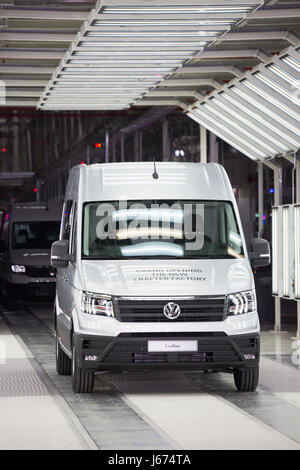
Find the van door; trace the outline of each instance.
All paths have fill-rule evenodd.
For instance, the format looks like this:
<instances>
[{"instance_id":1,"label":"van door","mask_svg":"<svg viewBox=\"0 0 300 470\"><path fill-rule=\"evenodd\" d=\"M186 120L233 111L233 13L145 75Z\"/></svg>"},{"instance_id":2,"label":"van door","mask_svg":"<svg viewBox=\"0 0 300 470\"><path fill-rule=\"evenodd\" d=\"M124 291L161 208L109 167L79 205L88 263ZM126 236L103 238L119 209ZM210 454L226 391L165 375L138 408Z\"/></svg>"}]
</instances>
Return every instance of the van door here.
<instances>
[{"instance_id":1,"label":"van door","mask_svg":"<svg viewBox=\"0 0 300 470\"><path fill-rule=\"evenodd\" d=\"M66 348L70 351L70 333L72 328L70 299L70 295L68 281L70 262L68 268L61 268L57 270L56 283L57 300L58 304L57 329L58 334ZM69 200L64 203L60 240L69 240L69 250L70 248L71 240L72 220L74 204L72 200Z\"/></svg>"},{"instance_id":2,"label":"van door","mask_svg":"<svg viewBox=\"0 0 300 470\"><path fill-rule=\"evenodd\" d=\"M71 228L69 244L69 254L72 255L72 259L69 264L66 270L65 285L65 293L64 291L66 305L65 310L69 320L68 328L64 342L65 345L70 352L72 349L71 339L72 329L72 311L74 302L75 286L74 282L76 271L76 243L77 221L77 211L76 202L74 202L72 206L71 213Z\"/></svg>"}]
</instances>

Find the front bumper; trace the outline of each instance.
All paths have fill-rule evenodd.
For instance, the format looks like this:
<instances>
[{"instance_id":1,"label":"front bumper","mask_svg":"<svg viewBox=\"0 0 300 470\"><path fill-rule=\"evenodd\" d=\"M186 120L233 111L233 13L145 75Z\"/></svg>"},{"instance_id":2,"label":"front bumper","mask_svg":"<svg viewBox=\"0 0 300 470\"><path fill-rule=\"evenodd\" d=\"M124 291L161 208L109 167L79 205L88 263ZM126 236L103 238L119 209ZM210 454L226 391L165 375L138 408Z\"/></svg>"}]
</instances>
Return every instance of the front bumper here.
<instances>
[{"instance_id":1,"label":"front bumper","mask_svg":"<svg viewBox=\"0 0 300 470\"><path fill-rule=\"evenodd\" d=\"M15 298L23 298L28 299L32 298L49 297L55 297L55 289L56 283L52 279L51 281L35 282L30 282L22 284L20 283L16 284L10 283L8 286L8 296Z\"/></svg>"},{"instance_id":2,"label":"front bumper","mask_svg":"<svg viewBox=\"0 0 300 470\"><path fill-rule=\"evenodd\" d=\"M259 364L260 342L259 333L227 336L225 332L193 332L191 333L122 333L115 337L88 335L74 333L74 338L77 355L77 365L81 368L95 371L106 370L151 369L164 370L225 370L234 368L241 369L247 367L255 367ZM148 352L148 340L196 340L198 344L198 352L152 352Z\"/></svg>"}]
</instances>

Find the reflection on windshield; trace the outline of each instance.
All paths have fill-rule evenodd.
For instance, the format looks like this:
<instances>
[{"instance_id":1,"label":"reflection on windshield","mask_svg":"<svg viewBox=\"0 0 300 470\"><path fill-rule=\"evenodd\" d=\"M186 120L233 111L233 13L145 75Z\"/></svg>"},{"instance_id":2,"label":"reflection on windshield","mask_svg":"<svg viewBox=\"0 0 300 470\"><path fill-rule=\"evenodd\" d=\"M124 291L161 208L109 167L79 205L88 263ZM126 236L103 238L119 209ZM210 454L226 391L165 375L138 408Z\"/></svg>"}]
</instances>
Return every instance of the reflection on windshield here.
<instances>
[{"instance_id":1,"label":"reflection on windshield","mask_svg":"<svg viewBox=\"0 0 300 470\"><path fill-rule=\"evenodd\" d=\"M59 239L60 222L52 221L43 221L41 222L21 222L13 223L12 232L12 249L50 249L53 242Z\"/></svg>"},{"instance_id":2,"label":"reflection on windshield","mask_svg":"<svg viewBox=\"0 0 300 470\"><path fill-rule=\"evenodd\" d=\"M223 201L160 200L149 200L147 201L94 202L85 204L83 210L83 219L82 254L84 258L100 259L121 258L150 258L155 257L170 258L243 258L243 245L231 203Z\"/></svg>"}]
</instances>

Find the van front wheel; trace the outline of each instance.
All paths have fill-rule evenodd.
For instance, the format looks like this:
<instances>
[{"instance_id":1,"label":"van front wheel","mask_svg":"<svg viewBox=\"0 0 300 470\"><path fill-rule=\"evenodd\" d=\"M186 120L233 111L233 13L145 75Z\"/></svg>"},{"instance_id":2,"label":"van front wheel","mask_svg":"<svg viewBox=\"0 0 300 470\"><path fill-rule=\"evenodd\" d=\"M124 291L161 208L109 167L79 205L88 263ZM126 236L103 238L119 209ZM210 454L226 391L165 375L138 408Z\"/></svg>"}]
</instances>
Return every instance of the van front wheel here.
<instances>
[{"instance_id":1,"label":"van front wheel","mask_svg":"<svg viewBox=\"0 0 300 470\"><path fill-rule=\"evenodd\" d=\"M73 391L76 393L91 393L93 389L94 383L94 373L80 368L78 367L76 359L76 350L75 345L73 345L72 364L72 377Z\"/></svg>"},{"instance_id":2,"label":"van front wheel","mask_svg":"<svg viewBox=\"0 0 300 470\"><path fill-rule=\"evenodd\" d=\"M235 369L234 372L234 380L237 391L242 392L254 392L256 389L258 384L259 374L259 367L255 367L251 368L249 366L248 368L240 369Z\"/></svg>"}]
</instances>

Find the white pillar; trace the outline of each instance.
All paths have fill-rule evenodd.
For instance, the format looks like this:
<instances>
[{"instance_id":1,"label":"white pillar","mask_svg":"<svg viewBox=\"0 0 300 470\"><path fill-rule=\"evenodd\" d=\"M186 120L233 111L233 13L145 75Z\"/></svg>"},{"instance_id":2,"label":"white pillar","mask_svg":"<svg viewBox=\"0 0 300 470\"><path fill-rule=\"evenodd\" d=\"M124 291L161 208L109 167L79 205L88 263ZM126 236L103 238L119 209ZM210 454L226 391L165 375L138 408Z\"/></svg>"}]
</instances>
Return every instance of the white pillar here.
<instances>
[{"instance_id":1,"label":"white pillar","mask_svg":"<svg viewBox=\"0 0 300 470\"><path fill-rule=\"evenodd\" d=\"M125 157L124 153L125 149L125 137L123 132L121 132L121 162L124 162L124 157Z\"/></svg>"},{"instance_id":2,"label":"white pillar","mask_svg":"<svg viewBox=\"0 0 300 470\"><path fill-rule=\"evenodd\" d=\"M27 142L28 156L28 171L32 171L32 156L31 139L31 131L30 126L27 126L26 133Z\"/></svg>"},{"instance_id":3,"label":"white pillar","mask_svg":"<svg viewBox=\"0 0 300 470\"><path fill-rule=\"evenodd\" d=\"M134 134L134 161L139 161L139 133L137 130Z\"/></svg>"},{"instance_id":4,"label":"white pillar","mask_svg":"<svg viewBox=\"0 0 300 470\"><path fill-rule=\"evenodd\" d=\"M170 161L170 150L169 131L169 124L168 120L164 120L162 123L162 160L165 161Z\"/></svg>"},{"instance_id":5,"label":"white pillar","mask_svg":"<svg viewBox=\"0 0 300 470\"><path fill-rule=\"evenodd\" d=\"M200 162L203 163L207 163L207 129L204 127L200 125Z\"/></svg>"},{"instance_id":6,"label":"white pillar","mask_svg":"<svg viewBox=\"0 0 300 470\"><path fill-rule=\"evenodd\" d=\"M209 161L214 163L218 163L219 162L218 147L218 143L216 135L211 132L209 134L209 149L210 147L209 156Z\"/></svg>"},{"instance_id":7,"label":"white pillar","mask_svg":"<svg viewBox=\"0 0 300 470\"><path fill-rule=\"evenodd\" d=\"M13 150L12 167L12 171L14 172L18 172L19 170L19 120L18 116L17 111L14 112L14 116L12 119L12 129L14 137L13 142Z\"/></svg>"},{"instance_id":8,"label":"white pillar","mask_svg":"<svg viewBox=\"0 0 300 470\"><path fill-rule=\"evenodd\" d=\"M264 202L264 165L262 162L258 162L258 203L259 223L258 231L259 233L259 237L262 237L263 231L263 222Z\"/></svg>"},{"instance_id":9,"label":"white pillar","mask_svg":"<svg viewBox=\"0 0 300 470\"><path fill-rule=\"evenodd\" d=\"M114 145L112 145L113 149L113 157L112 155L113 162L116 162L116 151L115 134L113 134L112 140L113 140L112 144Z\"/></svg>"},{"instance_id":10,"label":"white pillar","mask_svg":"<svg viewBox=\"0 0 300 470\"><path fill-rule=\"evenodd\" d=\"M142 132L139 132L139 161L142 161L143 159L143 136Z\"/></svg>"},{"instance_id":11,"label":"white pillar","mask_svg":"<svg viewBox=\"0 0 300 470\"><path fill-rule=\"evenodd\" d=\"M106 130L105 139L105 163L109 163L109 130Z\"/></svg>"},{"instance_id":12,"label":"white pillar","mask_svg":"<svg viewBox=\"0 0 300 470\"><path fill-rule=\"evenodd\" d=\"M280 167L273 169L274 175L274 205L277 206L282 204L282 168ZM277 331L281 331L281 298L277 295L274 300L275 300L275 321L274 330Z\"/></svg>"},{"instance_id":13,"label":"white pillar","mask_svg":"<svg viewBox=\"0 0 300 470\"><path fill-rule=\"evenodd\" d=\"M299 203L300 203L300 154L296 159L296 202ZM297 301L297 337L300 338L300 301Z\"/></svg>"}]
</instances>

